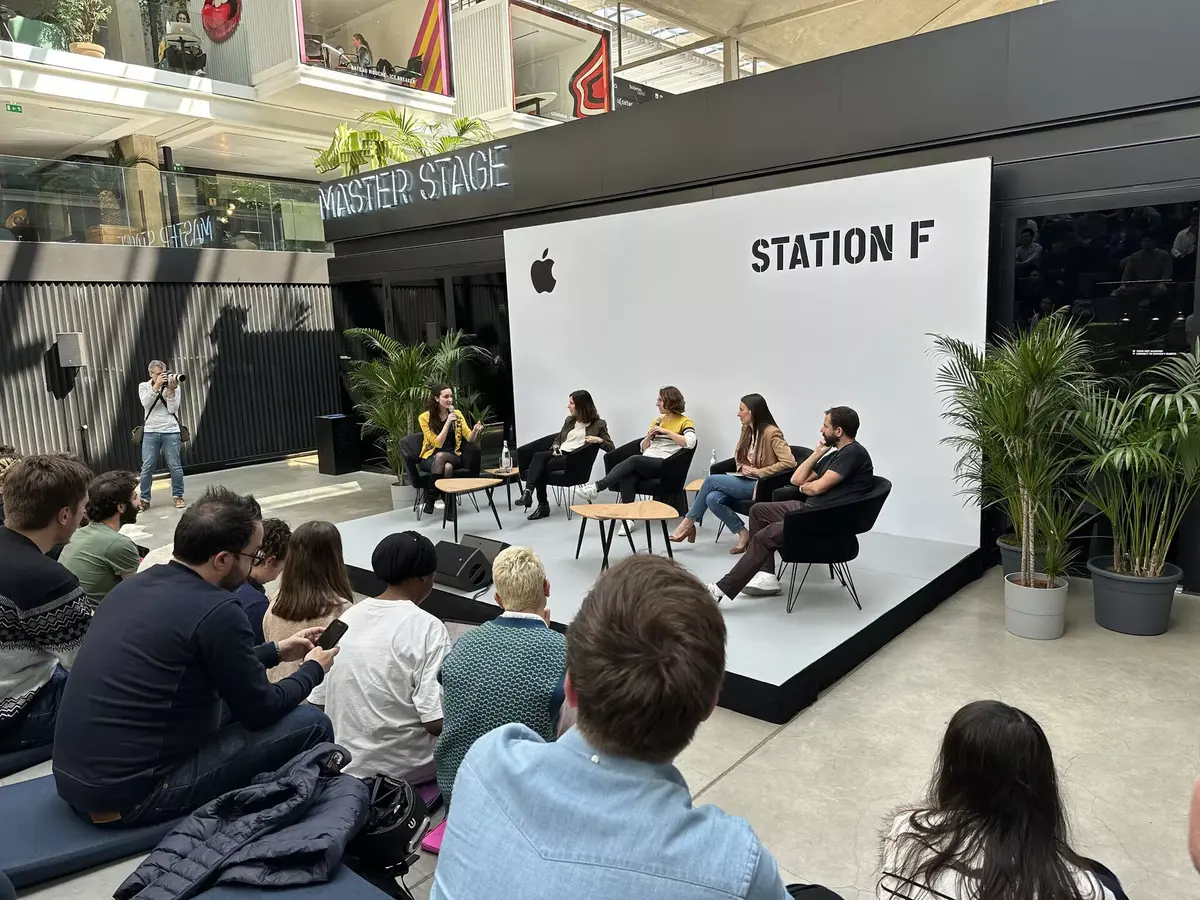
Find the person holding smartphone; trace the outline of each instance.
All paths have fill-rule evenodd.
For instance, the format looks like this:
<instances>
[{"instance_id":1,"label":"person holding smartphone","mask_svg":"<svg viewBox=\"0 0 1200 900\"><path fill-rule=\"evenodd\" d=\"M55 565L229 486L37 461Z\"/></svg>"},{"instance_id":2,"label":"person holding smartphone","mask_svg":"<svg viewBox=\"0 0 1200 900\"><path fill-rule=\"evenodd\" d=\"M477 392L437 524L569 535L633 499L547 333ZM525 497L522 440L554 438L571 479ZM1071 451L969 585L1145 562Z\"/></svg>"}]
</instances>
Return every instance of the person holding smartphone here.
<instances>
[{"instance_id":1,"label":"person holding smartphone","mask_svg":"<svg viewBox=\"0 0 1200 900\"><path fill-rule=\"evenodd\" d=\"M431 475L435 481L444 477L452 477L455 470L463 465L464 453L469 449L473 451L475 443L483 432L483 422L476 423L473 428L468 426L465 416L453 406L453 389L448 385L435 385L431 392L427 410L417 418L423 437L423 443L420 455L420 468ZM432 488L426 494L425 513L433 512L437 499L437 490Z\"/></svg>"},{"instance_id":2,"label":"person holding smartphone","mask_svg":"<svg viewBox=\"0 0 1200 900\"><path fill-rule=\"evenodd\" d=\"M148 366L148 380L139 384L139 399L143 408L142 463L140 477L139 512L150 508L153 476L161 454L171 475L171 489L175 508L182 509L187 505L184 496L184 477L181 460L181 427L178 415L181 399L181 389L178 377L169 374L165 362L153 359Z\"/></svg>"}]
</instances>

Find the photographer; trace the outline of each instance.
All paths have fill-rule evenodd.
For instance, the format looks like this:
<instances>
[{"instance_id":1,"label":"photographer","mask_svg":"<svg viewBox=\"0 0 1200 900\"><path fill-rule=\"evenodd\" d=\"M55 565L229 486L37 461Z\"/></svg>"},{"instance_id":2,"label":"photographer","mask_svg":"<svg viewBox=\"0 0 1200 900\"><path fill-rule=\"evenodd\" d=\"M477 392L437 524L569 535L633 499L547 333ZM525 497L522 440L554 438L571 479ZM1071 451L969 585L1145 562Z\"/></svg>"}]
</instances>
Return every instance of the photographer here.
<instances>
[{"instance_id":1,"label":"photographer","mask_svg":"<svg viewBox=\"0 0 1200 900\"><path fill-rule=\"evenodd\" d=\"M142 435L142 458L139 509L143 511L150 506L153 477L161 452L171 476L171 488L175 508L185 508L183 471L181 461L181 427L178 415L182 377L168 372L166 364L158 359L148 365L149 380L139 384L139 396L144 412L144 425Z\"/></svg>"}]
</instances>

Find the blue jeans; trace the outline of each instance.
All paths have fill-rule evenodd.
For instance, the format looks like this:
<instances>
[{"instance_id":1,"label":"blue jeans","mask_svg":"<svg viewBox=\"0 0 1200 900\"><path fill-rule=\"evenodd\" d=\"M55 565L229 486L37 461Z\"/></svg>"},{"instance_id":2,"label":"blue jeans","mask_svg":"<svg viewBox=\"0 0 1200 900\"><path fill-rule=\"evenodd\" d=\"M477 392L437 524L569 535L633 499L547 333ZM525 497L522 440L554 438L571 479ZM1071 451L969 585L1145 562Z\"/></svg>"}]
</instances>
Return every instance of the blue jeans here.
<instances>
[{"instance_id":1,"label":"blue jeans","mask_svg":"<svg viewBox=\"0 0 1200 900\"><path fill-rule=\"evenodd\" d=\"M755 480L727 474L719 474L706 477L686 516L697 524L701 523L706 507L735 535L746 527L740 517L728 504L730 500L748 500L753 498L756 484Z\"/></svg>"},{"instance_id":2,"label":"blue jeans","mask_svg":"<svg viewBox=\"0 0 1200 900\"><path fill-rule=\"evenodd\" d=\"M191 758L184 761L162 777L150 795L130 812L123 815L115 827L134 827L170 821L188 815L223 794L249 786L256 776L276 771L297 755L320 744L334 741L333 725L323 711L303 703L270 727L253 732L236 723L226 725Z\"/></svg>"},{"instance_id":3,"label":"blue jeans","mask_svg":"<svg viewBox=\"0 0 1200 900\"><path fill-rule=\"evenodd\" d=\"M181 461L181 442L179 433L158 433L144 432L142 443L142 459L140 493L141 499L146 502L150 501L153 476L157 465L160 453L165 457L165 461L171 476L172 497L182 498L184 494L184 479Z\"/></svg>"},{"instance_id":4,"label":"blue jeans","mask_svg":"<svg viewBox=\"0 0 1200 900\"><path fill-rule=\"evenodd\" d=\"M68 671L57 665L50 680L39 690L23 712L19 724L11 731L0 737L0 752L13 752L53 743L58 708L68 679Z\"/></svg>"}]
</instances>

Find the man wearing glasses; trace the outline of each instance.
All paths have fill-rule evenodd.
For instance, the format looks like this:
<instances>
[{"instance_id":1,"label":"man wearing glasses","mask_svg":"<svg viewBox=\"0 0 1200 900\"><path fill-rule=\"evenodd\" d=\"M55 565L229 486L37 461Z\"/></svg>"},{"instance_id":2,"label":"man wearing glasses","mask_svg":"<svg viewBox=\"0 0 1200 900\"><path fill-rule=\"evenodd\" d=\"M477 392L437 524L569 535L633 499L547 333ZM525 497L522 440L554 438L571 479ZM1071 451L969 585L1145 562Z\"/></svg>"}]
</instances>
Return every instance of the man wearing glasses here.
<instances>
[{"instance_id":1,"label":"man wearing glasses","mask_svg":"<svg viewBox=\"0 0 1200 900\"><path fill-rule=\"evenodd\" d=\"M173 560L122 582L109 594L93 619L59 707L53 765L58 794L91 821L112 827L132 827L178 819L228 791L248 786L258 774L275 771L302 751L334 739L330 721L319 709L302 703L330 669L337 651L314 647L322 629L308 629L277 643L255 645L251 627L233 592L247 580L256 561L262 562L263 522L257 501L221 488L212 488L181 517L174 536ZM283 661L304 661L295 674L272 685L265 670Z\"/></svg>"}]
</instances>

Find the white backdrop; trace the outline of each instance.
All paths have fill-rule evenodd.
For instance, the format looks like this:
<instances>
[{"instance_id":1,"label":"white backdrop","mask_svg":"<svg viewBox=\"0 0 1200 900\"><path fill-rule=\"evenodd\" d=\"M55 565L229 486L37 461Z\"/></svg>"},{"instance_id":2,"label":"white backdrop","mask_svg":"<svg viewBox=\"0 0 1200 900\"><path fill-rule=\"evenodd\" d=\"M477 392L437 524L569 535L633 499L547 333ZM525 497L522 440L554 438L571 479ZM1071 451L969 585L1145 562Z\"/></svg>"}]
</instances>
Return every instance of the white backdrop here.
<instances>
[{"instance_id":1,"label":"white backdrop","mask_svg":"<svg viewBox=\"0 0 1200 900\"><path fill-rule=\"evenodd\" d=\"M946 333L981 344L985 336L991 160L978 159L505 232L505 245L518 444L560 428L570 390L588 389L618 446L643 434L654 416L658 387L673 383L683 392L699 438L692 474L705 474L713 447L720 459L730 456L740 428L735 413L742 394L762 392L790 444L814 446L825 408L851 405L861 416L859 439L872 454L876 473L894 482L877 531L977 546L980 514L959 495L953 476L954 453L938 441L947 434L935 388L930 333ZM552 292L535 291L531 267L547 250L556 284ZM892 226L891 259L885 253L888 225Z\"/></svg>"}]
</instances>

